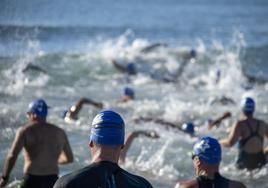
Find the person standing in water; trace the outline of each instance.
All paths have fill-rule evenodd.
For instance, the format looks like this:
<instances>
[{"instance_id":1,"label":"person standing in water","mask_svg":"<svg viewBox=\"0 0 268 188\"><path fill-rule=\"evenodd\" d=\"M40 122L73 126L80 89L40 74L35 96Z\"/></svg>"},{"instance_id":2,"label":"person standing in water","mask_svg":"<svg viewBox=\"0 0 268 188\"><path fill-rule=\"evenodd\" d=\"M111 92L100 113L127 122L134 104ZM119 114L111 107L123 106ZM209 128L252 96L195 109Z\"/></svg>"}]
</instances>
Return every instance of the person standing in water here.
<instances>
[{"instance_id":1,"label":"person standing in water","mask_svg":"<svg viewBox=\"0 0 268 188\"><path fill-rule=\"evenodd\" d=\"M194 144L192 153L192 157L193 163L197 177L193 179L185 181L178 181L175 186L175 188L247 188L244 184L240 182L231 180L224 177L220 174L219 170L221 159L221 147L217 140L213 138L209 137L203 137Z\"/></svg>"},{"instance_id":2,"label":"person standing in water","mask_svg":"<svg viewBox=\"0 0 268 188\"><path fill-rule=\"evenodd\" d=\"M220 140L220 144L225 147L230 147L234 145L238 140L239 148L238 159L236 163L238 169L242 169L253 170L261 167L265 165L267 161L266 159L264 147L264 137L268 138L268 125L263 121L258 119L253 116L255 109L255 102L252 98L248 97L243 100L242 105L242 109L243 115L242 119L236 122L233 127L228 137L224 139ZM267 151L268 146L265 150Z\"/></svg>"},{"instance_id":3,"label":"person standing in water","mask_svg":"<svg viewBox=\"0 0 268 188\"><path fill-rule=\"evenodd\" d=\"M152 185L145 179L139 176L131 174L123 169L119 167L118 162L120 155L121 151L124 147L125 133L125 125L124 121L121 116L117 113L113 111L109 110L105 110L97 114L93 120L91 130L89 143L89 147L92 155L92 164L86 167L73 172L64 176L59 179L54 186L54 188L89 188L87 187L96 188L141 188L152 188Z\"/></svg>"},{"instance_id":4,"label":"person standing in water","mask_svg":"<svg viewBox=\"0 0 268 188\"><path fill-rule=\"evenodd\" d=\"M0 181L0 188L4 187L7 183L12 169L21 150L24 149L24 171L23 169L24 176L21 188L52 188L58 177L59 170L58 168L58 164L66 164L73 161L73 155L67 136L63 130L54 125L47 122L46 119L48 111L48 107L46 103L43 99L38 99L30 103L27 114L29 121L26 125L21 127L17 130L15 138L6 159L2 175Z\"/></svg>"}]
</instances>

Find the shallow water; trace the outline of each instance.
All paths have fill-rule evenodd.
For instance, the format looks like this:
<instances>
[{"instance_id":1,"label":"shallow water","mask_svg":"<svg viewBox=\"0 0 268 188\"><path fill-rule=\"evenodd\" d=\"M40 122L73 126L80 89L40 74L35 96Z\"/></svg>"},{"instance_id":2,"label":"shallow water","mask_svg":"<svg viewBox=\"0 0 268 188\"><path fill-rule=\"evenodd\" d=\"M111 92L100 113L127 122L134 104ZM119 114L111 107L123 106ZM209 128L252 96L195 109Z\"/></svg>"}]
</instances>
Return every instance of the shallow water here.
<instances>
[{"instance_id":1,"label":"shallow water","mask_svg":"<svg viewBox=\"0 0 268 188\"><path fill-rule=\"evenodd\" d=\"M1 97L0 122L0 161L3 161L14 137L16 129L26 121L25 111L29 102L34 98L43 97L51 107L48 119L66 130L75 154L75 163L61 167L61 175L90 163L90 155L87 146L90 122L99 109L87 106L83 109L79 121L73 124L66 124L59 116L60 112L66 109L82 96L104 102L106 108L111 108L121 113L127 124L127 132L138 129L155 130L160 134L160 138L156 140L140 137L133 144L127 156L127 162L121 166L131 171L144 176L157 188L174 187L176 181L193 177L194 173L190 154L195 138L191 138L173 130L168 130L154 123L134 123L133 118L140 116L156 117L180 124L192 120L197 126L197 136L209 135L219 138L224 137L232 123L240 116L240 101L243 96L254 96L257 103L256 116L267 121L268 104L267 93L268 87L267 83L268 25L266 21L268 14L268 3L264 1L226 1L216 2L207 0L202 2L192 1L137 1L133 2L117 1L113 3L80 0L72 3L43 1L16 2L3 0L0 7L0 93ZM267 167L253 173L254 175L235 169L234 164L237 149L234 147L230 149L224 149L221 173L228 177L245 182L248 187L267 187ZM197 60L187 64L181 77L174 83L165 83L152 79L148 74L152 72L161 75L183 64L182 54L193 48L197 49ZM129 78L115 70L110 61L112 57L124 63L134 61L145 72ZM232 118L224 123L219 129L208 131L205 126L207 119L217 116L229 109L233 114ZM136 100L125 104L117 102L125 86L134 87L136 94ZM211 105L213 100L224 95L236 100L236 105L223 106L218 103ZM30 61L46 70L48 74L31 71L23 74L22 70ZM149 53L140 53L141 49L157 42L168 43L167 47L160 48ZM23 161L21 155L12 172L12 178L21 179ZM221 70L221 81L215 84L217 70ZM256 83L248 83L246 76L254 76ZM4 162L0 162L1 170Z\"/></svg>"}]
</instances>

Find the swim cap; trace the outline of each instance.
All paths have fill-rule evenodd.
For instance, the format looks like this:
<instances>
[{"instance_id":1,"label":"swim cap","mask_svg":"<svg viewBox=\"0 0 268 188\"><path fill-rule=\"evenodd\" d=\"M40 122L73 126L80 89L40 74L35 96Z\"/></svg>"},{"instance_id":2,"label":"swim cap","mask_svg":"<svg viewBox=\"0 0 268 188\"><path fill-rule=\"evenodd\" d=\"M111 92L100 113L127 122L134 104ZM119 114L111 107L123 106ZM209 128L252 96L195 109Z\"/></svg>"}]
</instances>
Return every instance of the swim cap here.
<instances>
[{"instance_id":1,"label":"swim cap","mask_svg":"<svg viewBox=\"0 0 268 188\"><path fill-rule=\"evenodd\" d=\"M191 134L189 135L193 135L195 131L194 128L194 124L191 122L187 122L189 123L184 123L182 126L182 130L186 133Z\"/></svg>"},{"instance_id":2,"label":"swim cap","mask_svg":"<svg viewBox=\"0 0 268 188\"><path fill-rule=\"evenodd\" d=\"M40 117L46 117L48 112L48 107L46 103L43 99L37 99L33 101L29 104L27 113L32 113Z\"/></svg>"},{"instance_id":3,"label":"swim cap","mask_svg":"<svg viewBox=\"0 0 268 188\"><path fill-rule=\"evenodd\" d=\"M136 65L133 63L129 63L127 66L127 70L128 74L133 75L137 73Z\"/></svg>"},{"instance_id":4,"label":"swim cap","mask_svg":"<svg viewBox=\"0 0 268 188\"><path fill-rule=\"evenodd\" d=\"M198 158L208 164L219 164L221 160L221 147L219 143L216 139L209 137L203 137L198 141L196 142L193 148L192 155L194 156L198 156Z\"/></svg>"},{"instance_id":5,"label":"swim cap","mask_svg":"<svg viewBox=\"0 0 268 188\"><path fill-rule=\"evenodd\" d=\"M243 99L242 104L242 111L246 114L253 114L253 113L255 109L255 103L253 99L249 97L245 97L247 98Z\"/></svg>"},{"instance_id":6,"label":"swim cap","mask_svg":"<svg viewBox=\"0 0 268 188\"><path fill-rule=\"evenodd\" d=\"M135 98L135 94L134 90L128 87L125 87L124 90L124 95L127 96L128 96L133 99Z\"/></svg>"},{"instance_id":7,"label":"swim cap","mask_svg":"<svg viewBox=\"0 0 268 188\"><path fill-rule=\"evenodd\" d=\"M191 57L194 58L195 58L197 54L195 50L193 49L191 49L190 54Z\"/></svg>"},{"instance_id":8,"label":"swim cap","mask_svg":"<svg viewBox=\"0 0 268 188\"><path fill-rule=\"evenodd\" d=\"M90 137L90 140L96 142L97 144L110 145L120 145L124 144L125 130L125 125L123 120L121 116L117 113L111 110L105 110L98 113L93 120L92 125Z\"/></svg>"}]
</instances>

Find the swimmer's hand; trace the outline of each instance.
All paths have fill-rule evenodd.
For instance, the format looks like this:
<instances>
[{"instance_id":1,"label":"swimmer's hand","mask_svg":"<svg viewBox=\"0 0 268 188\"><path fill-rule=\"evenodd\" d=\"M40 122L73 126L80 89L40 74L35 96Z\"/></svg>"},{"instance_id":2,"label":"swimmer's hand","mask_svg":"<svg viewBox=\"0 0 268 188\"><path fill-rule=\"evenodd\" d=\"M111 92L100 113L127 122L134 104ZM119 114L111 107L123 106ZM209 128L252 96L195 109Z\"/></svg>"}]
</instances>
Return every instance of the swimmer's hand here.
<instances>
[{"instance_id":1,"label":"swimmer's hand","mask_svg":"<svg viewBox=\"0 0 268 188\"><path fill-rule=\"evenodd\" d=\"M8 180L10 178L1 176L0 183L0 188L3 188L6 184L7 186Z\"/></svg>"}]
</instances>

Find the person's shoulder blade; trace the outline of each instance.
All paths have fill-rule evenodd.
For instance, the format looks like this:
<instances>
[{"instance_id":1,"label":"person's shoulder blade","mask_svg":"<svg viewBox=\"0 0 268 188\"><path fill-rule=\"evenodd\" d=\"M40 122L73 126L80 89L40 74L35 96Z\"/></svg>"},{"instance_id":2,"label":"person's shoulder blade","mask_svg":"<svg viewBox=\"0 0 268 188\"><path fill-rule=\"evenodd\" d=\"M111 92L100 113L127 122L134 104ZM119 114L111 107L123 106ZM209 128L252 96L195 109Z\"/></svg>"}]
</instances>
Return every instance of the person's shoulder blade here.
<instances>
[{"instance_id":1,"label":"person's shoulder blade","mask_svg":"<svg viewBox=\"0 0 268 188\"><path fill-rule=\"evenodd\" d=\"M126 185L130 188L152 188L152 185L144 178L140 176L136 175L130 173L125 170L121 169L120 172L119 177L119 181L117 182L119 185L120 188L120 185Z\"/></svg>"},{"instance_id":2,"label":"person's shoulder blade","mask_svg":"<svg viewBox=\"0 0 268 188\"><path fill-rule=\"evenodd\" d=\"M89 186L89 185L93 188L95 188L96 187L94 182L97 182L98 178L98 173L96 173L95 166L95 165L90 164L92 165L90 165L86 167L75 171L69 174L65 175L58 179L55 185L54 184L54 188L85 188Z\"/></svg>"}]
</instances>

